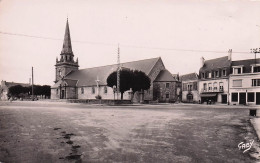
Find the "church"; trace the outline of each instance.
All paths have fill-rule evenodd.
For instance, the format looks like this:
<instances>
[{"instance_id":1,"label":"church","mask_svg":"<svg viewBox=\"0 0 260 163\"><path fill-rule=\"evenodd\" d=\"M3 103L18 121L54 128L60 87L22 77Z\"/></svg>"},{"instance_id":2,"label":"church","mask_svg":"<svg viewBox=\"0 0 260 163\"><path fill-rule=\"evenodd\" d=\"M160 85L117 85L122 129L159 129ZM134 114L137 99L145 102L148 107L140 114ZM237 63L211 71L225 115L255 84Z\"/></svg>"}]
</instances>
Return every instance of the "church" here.
<instances>
[{"instance_id":1,"label":"church","mask_svg":"<svg viewBox=\"0 0 260 163\"><path fill-rule=\"evenodd\" d=\"M60 59L56 58L55 70L56 72L54 84L51 88L51 99L96 99L97 96L101 96L102 99L114 99L114 92L113 88L107 86L106 79L112 72L117 70L117 64L83 69L79 69L78 57L75 61L74 55L72 49L69 25L68 19L67 18L65 33L62 50L60 55ZM129 69L143 71L151 80L151 85L150 89L143 92L137 92L133 95L132 95L130 90L124 93L123 98L129 100L133 96L133 100L137 102L146 101L173 102L177 100L180 87L180 81L175 77L166 69L162 60L159 56L158 58L153 58L123 63L120 64L120 67Z\"/></svg>"}]
</instances>

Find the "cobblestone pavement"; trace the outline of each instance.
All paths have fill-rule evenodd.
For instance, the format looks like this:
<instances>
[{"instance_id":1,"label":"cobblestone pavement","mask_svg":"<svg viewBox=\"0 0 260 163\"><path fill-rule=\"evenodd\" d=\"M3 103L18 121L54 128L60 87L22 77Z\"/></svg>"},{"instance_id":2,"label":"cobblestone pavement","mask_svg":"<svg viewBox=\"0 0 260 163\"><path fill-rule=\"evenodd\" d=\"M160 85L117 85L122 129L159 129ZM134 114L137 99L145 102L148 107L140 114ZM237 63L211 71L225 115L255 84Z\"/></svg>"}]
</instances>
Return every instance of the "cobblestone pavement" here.
<instances>
[{"instance_id":1,"label":"cobblestone pavement","mask_svg":"<svg viewBox=\"0 0 260 163\"><path fill-rule=\"evenodd\" d=\"M248 108L232 106L183 105L151 105L129 106L110 106L75 104L48 102L37 102L13 101L12 103L8 102L0 102L0 162L27 162L25 163L53 162L165 162L257 162L259 143L254 130L251 125ZM238 143L254 139L254 144L250 150L244 153L238 149Z\"/></svg>"}]
</instances>

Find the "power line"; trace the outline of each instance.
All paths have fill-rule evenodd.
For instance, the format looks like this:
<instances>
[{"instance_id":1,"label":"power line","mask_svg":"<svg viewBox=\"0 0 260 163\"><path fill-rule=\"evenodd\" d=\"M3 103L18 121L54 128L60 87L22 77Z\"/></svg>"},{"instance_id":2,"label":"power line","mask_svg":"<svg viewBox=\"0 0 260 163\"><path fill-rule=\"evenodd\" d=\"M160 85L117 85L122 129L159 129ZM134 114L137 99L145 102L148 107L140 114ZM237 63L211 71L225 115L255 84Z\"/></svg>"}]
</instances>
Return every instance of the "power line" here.
<instances>
[{"instance_id":1,"label":"power line","mask_svg":"<svg viewBox=\"0 0 260 163\"><path fill-rule=\"evenodd\" d=\"M203 50L185 49L167 48L157 47L139 46L124 44L120 44L122 48L123 47L135 48L144 49L162 50L172 51L176 51L193 52L199 52L216 53L227 53L227 51L219 51ZM63 39L48 37L38 36L23 34L16 33L4 32L0 31L0 34L6 35L17 36L33 38L41 39L54 40L63 40ZM88 44L102 45L109 46L115 46L119 44L109 43L99 42L83 41L79 41L75 40L77 41L72 41L72 42ZM251 52L236 52L235 51L231 52L234 53L247 54Z\"/></svg>"}]
</instances>

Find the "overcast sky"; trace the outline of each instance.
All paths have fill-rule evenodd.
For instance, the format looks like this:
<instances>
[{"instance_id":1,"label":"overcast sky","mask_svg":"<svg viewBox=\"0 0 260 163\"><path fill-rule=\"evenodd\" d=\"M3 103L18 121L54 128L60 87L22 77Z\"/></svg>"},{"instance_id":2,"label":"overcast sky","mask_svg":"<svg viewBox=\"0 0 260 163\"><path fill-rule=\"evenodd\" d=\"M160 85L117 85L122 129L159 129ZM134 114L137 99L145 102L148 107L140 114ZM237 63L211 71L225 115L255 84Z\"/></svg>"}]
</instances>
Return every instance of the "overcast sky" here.
<instances>
[{"instance_id":1,"label":"overcast sky","mask_svg":"<svg viewBox=\"0 0 260 163\"><path fill-rule=\"evenodd\" d=\"M126 62L157 57L161 57L167 69L172 73L186 74L187 73L198 72L200 65L200 59L203 55L206 60L219 57L226 56L228 49L233 49L233 60L237 60L250 58L254 58L254 54L249 53L251 48L260 48L260 1L213 1L173 0L57 0L0 0L0 80L19 82L28 82L31 74L31 68L33 65L35 72L35 83L52 85L55 78L55 67L56 57L59 57L61 52L67 16L68 14L72 42L72 46L75 57L79 59L80 69L105 65L115 64L117 60L117 44L120 43L121 58L121 62ZM46 39L20 36L23 35L44 37L53 39ZM15 34L19 35L10 35L10 33Z\"/></svg>"}]
</instances>

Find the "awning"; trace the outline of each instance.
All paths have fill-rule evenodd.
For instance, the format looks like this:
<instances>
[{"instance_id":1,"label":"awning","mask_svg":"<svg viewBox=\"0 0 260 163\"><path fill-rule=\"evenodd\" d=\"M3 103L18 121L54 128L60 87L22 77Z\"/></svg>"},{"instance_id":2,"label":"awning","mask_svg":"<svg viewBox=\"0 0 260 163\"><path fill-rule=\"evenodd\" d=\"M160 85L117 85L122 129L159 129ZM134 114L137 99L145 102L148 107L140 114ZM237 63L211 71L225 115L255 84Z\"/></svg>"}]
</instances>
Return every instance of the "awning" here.
<instances>
[{"instance_id":1,"label":"awning","mask_svg":"<svg viewBox=\"0 0 260 163\"><path fill-rule=\"evenodd\" d=\"M209 93L205 94L201 94L201 97L213 97L217 96L217 93Z\"/></svg>"}]
</instances>

